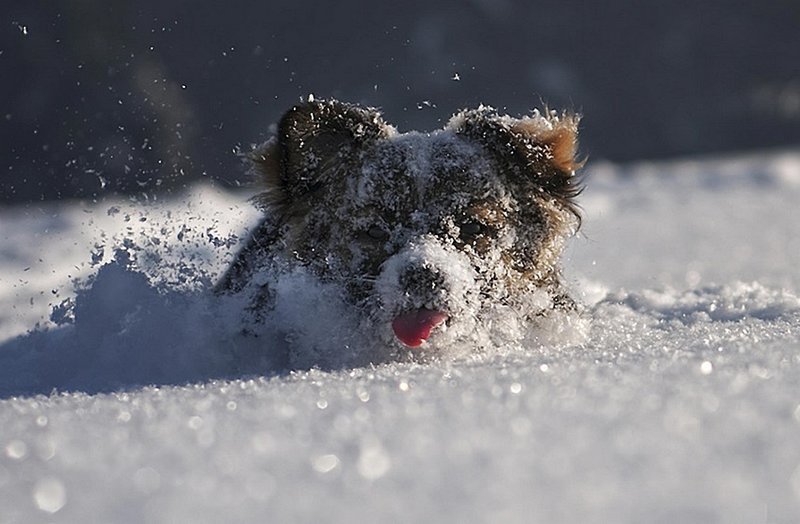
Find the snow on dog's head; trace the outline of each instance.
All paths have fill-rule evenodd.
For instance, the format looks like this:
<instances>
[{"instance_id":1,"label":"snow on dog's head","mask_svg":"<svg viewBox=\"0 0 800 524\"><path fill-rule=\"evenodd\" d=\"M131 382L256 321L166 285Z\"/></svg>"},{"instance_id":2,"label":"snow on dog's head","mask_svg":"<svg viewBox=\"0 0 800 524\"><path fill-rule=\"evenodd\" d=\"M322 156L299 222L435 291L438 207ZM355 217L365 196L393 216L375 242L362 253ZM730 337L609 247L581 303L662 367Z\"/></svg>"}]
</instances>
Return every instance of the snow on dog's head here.
<instances>
[{"instance_id":1,"label":"snow on dog's head","mask_svg":"<svg viewBox=\"0 0 800 524\"><path fill-rule=\"evenodd\" d=\"M565 239L577 229L579 219L574 200L580 189L575 173L577 116L548 112L514 120L484 106L456 114L445 128L431 133L398 133L373 109L332 101L311 101L292 108L281 120L276 138L251 153L253 163L268 187L257 199L269 213L220 284L221 289L237 291L247 288L259 272L274 270L276 259L305 268L324 282L339 285L347 301L358 309L385 341L396 347L446 348L457 341L473 340L501 310L527 320L571 302L561 288L558 263ZM270 291L260 284L255 307L271 308Z\"/></svg>"}]
</instances>

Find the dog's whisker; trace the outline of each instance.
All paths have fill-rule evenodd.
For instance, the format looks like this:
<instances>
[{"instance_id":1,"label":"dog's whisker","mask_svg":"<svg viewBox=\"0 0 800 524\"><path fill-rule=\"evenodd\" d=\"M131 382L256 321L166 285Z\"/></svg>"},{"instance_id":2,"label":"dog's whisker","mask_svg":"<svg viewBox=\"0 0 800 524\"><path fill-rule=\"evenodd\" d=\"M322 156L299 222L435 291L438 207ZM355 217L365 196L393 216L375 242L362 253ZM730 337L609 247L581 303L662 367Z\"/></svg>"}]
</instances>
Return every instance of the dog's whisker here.
<instances>
[{"instance_id":1,"label":"dog's whisker","mask_svg":"<svg viewBox=\"0 0 800 524\"><path fill-rule=\"evenodd\" d=\"M356 276L354 277L350 277L351 280L356 281L360 281L374 283L378 281L378 277L366 276Z\"/></svg>"}]
</instances>

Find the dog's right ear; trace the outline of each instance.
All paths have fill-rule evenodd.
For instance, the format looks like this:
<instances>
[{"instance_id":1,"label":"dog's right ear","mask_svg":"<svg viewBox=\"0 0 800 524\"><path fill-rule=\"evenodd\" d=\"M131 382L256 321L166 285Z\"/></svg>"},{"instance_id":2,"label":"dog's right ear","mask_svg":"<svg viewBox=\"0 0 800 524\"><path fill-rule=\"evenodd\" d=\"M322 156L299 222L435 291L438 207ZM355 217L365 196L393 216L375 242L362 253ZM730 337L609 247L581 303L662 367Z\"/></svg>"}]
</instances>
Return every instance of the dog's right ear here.
<instances>
[{"instance_id":1,"label":"dog's right ear","mask_svg":"<svg viewBox=\"0 0 800 524\"><path fill-rule=\"evenodd\" d=\"M547 194L580 220L580 216L575 199L582 190L581 177L575 173L584 163L576 159L579 116L565 112L561 114L545 109L543 113L536 112L532 115L520 119L500 115L491 107L481 106L477 109L463 111L451 118L447 128L480 144L496 159L504 174L531 194Z\"/></svg>"},{"instance_id":2,"label":"dog's right ear","mask_svg":"<svg viewBox=\"0 0 800 524\"><path fill-rule=\"evenodd\" d=\"M324 101L317 100L302 103L290 109L279 122L277 136L263 146L253 151L250 157L258 173L267 186L267 192L256 199L268 207L289 206L310 196L333 178L343 175L342 170L365 146L375 141L389 136L394 132L393 128L384 122L377 110L340 102L335 100Z\"/></svg>"}]
</instances>

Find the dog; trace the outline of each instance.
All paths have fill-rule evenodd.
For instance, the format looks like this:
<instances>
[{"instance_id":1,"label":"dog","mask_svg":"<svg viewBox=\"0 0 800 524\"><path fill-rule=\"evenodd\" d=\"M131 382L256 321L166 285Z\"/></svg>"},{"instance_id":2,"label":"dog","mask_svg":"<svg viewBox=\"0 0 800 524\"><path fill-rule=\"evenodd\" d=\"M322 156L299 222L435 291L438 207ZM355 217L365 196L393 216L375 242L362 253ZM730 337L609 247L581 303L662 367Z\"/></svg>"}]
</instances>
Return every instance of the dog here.
<instances>
[{"instance_id":1,"label":"dog","mask_svg":"<svg viewBox=\"0 0 800 524\"><path fill-rule=\"evenodd\" d=\"M292 107L280 120L274 137L248 154L252 167L266 188L254 200L266 213L217 285L218 293L247 294L248 309L257 320L267 318L275 305L275 274L300 269L312 278L338 289L343 301L364 320L360 326L396 352L436 352L436 348L477 340L488 323L498 323L509 311L523 321L576 306L563 287L559 262L566 240L580 228L580 214L576 199L582 188L576 151L579 116L547 110L516 119L485 106L456 113L443 129L428 133L396 131L375 109L333 100L311 100Z\"/></svg>"}]
</instances>

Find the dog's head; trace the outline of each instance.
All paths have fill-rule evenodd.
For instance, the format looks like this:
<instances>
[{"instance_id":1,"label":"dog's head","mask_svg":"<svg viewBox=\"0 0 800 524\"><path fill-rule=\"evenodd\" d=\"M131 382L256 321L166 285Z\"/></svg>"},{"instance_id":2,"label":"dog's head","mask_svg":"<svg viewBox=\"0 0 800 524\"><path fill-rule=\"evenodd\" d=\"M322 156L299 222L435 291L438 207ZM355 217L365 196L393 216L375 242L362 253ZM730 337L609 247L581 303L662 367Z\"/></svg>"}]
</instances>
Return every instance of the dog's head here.
<instances>
[{"instance_id":1,"label":"dog's head","mask_svg":"<svg viewBox=\"0 0 800 524\"><path fill-rule=\"evenodd\" d=\"M269 187L259 200L282 223L284 251L324 280L341 284L350 302L364 309L380 331L412 348L427 339L447 341L469 334L483 312L499 304L528 307L532 316L551 306L553 296L558 293L558 261L566 237L576 230L579 220L574 198L580 190L575 173L577 117L547 112L516 120L485 107L456 114L444 129L429 133L399 133L374 110L330 100L298 104L281 119L275 139L252 153L254 163ZM530 298L545 291L551 299L549 305Z\"/></svg>"}]
</instances>

